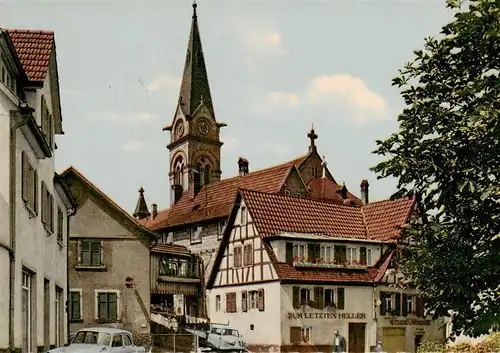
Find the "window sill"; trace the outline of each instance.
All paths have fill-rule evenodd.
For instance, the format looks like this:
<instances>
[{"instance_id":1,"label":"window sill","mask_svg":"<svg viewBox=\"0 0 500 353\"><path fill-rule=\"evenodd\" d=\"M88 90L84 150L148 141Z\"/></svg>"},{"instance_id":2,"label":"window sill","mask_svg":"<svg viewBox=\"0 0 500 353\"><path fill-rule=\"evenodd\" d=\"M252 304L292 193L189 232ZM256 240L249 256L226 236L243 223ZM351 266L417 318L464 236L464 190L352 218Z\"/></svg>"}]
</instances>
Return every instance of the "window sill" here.
<instances>
[{"instance_id":1,"label":"window sill","mask_svg":"<svg viewBox=\"0 0 500 353\"><path fill-rule=\"evenodd\" d=\"M96 323L100 324L115 323L121 323L121 319L96 319Z\"/></svg>"},{"instance_id":2,"label":"window sill","mask_svg":"<svg viewBox=\"0 0 500 353\"><path fill-rule=\"evenodd\" d=\"M30 205L28 201L24 200L23 201L25 206L28 211L29 215L30 220L38 215L35 209Z\"/></svg>"},{"instance_id":3,"label":"window sill","mask_svg":"<svg viewBox=\"0 0 500 353\"><path fill-rule=\"evenodd\" d=\"M77 265L73 268L78 271L107 271L107 267L103 265L94 266L90 265Z\"/></svg>"},{"instance_id":4,"label":"window sill","mask_svg":"<svg viewBox=\"0 0 500 353\"><path fill-rule=\"evenodd\" d=\"M193 240L195 241L191 240L190 243L190 245L199 244L203 243L202 242L202 240Z\"/></svg>"},{"instance_id":5,"label":"window sill","mask_svg":"<svg viewBox=\"0 0 500 353\"><path fill-rule=\"evenodd\" d=\"M77 319L69 319L69 322L72 323L84 323L84 320L81 318Z\"/></svg>"}]
</instances>

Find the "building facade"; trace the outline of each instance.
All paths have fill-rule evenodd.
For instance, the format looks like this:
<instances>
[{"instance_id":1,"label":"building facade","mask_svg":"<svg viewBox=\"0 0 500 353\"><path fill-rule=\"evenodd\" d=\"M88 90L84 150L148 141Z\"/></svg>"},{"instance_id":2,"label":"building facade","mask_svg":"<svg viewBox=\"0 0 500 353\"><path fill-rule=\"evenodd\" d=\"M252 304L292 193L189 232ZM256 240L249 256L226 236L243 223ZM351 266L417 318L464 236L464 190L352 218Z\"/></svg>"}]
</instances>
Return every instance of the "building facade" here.
<instances>
[{"instance_id":1,"label":"building facade","mask_svg":"<svg viewBox=\"0 0 500 353\"><path fill-rule=\"evenodd\" d=\"M315 144L317 136L313 128L308 135L310 142L307 152L303 155L281 164L262 170L250 171L249 161L241 157L234 165L236 177L221 179L221 164L220 153L223 143L220 139L220 130L227 125L217 120L213 105L198 23L197 8L194 4L192 21L177 107L170 123L163 129L170 134L168 148L170 155L170 184L171 206L158 211L158 205L153 204L150 217L142 216L140 223L161 234L164 242L186 246L192 252L200 255L203 261L205 279L209 276L238 188L244 188L266 192L296 195L314 199L323 198L348 201L357 204L362 202L336 181L326 168L326 176L329 182L324 185L318 182L322 171L322 161Z\"/></svg>"},{"instance_id":2,"label":"building facade","mask_svg":"<svg viewBox=\"0 0 500 353\"><path fill-rule=\"evenodd\" d=\"M225 323L241 332L251 351L316 352L332 352L333 330L338 330L346 339L348 352L367 352L381 339L386 352L415 351L422 339L431 340L443 339L445 334L442 320L432 320L424 314L422 300L416 290L396 286L401 277L394 269L402 247L398 243L399 227L404 226L414 209L414 200L383 201L357 206L305 199L295 196L271 194L240 189L210 277L207 284L209 315L212 322Z\"/></svg>"},{"instance_id":3,"label":"building facade","mask_svg":"<svg viewBox=\"0 0 500 353\"><path fill-rule=\"evenodd\" d=\"M71 332L73 333L82 328L92 326L102 326L122 328L132 332L136 341L140 343L149 338L151 317L150 298L150 246L157 238L156 234L137 223L135 219L116 204L79 172L75 168L71 167L61 174L75 198L78 208L71 225L68 260L69 282L69 299L68 312Z\"/></svg>"},{"instance_id":4,"label":"building facade","mask_svg":"<svg viewBox=\"0 0 500 353\"><path fill-rule=\"evenodd\" d=\"M67 317L64 309L67 296L67 238L69 218L75 205L66 185L55 172L56 135L63 134L54 33L46 31L14 30L0 30L0 239L0 273L3 280L0 287L0 351L38 352L67 343Z\"/></svg>"}]
</instances>

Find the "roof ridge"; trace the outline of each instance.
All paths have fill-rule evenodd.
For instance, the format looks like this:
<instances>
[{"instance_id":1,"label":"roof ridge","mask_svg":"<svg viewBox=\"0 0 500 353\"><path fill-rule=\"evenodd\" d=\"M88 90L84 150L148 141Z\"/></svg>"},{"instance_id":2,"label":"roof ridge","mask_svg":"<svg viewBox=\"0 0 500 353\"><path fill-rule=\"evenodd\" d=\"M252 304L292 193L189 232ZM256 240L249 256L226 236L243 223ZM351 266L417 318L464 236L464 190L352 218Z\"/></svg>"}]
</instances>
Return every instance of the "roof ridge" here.
<instances>
[{"instance_id":1,"label":"roof ridge","mask_svg":"<svg viewBox=\"0 0 500 353\"><path fill-rule=\"evenodd\" d=\"M390 199L379 200L370 202L360 207L363 208L378 204L386 202L393 202L404 201L408 201L412 200L412 198L407 196L404 197L392 200Z\"/></svg>"},{"instance_id":2,"label":"roof ridge","mask_svg":"<svg viewBox=\"0 0 500 353\"><path fill-rule=\"evenodd\" d=\"M243 188L238 188L238 190L240 190L244 192L256 193L268 195L277 197L290 198L304 200L307 202L317 203L320 204L335 205L341 207L347 207L351 208L360 209L360 207L358 206L341 204L323 200L319 200L303 197L298 197L300 196L282 194L272 193L255 190Z\"/></svg>"}]
</instances>

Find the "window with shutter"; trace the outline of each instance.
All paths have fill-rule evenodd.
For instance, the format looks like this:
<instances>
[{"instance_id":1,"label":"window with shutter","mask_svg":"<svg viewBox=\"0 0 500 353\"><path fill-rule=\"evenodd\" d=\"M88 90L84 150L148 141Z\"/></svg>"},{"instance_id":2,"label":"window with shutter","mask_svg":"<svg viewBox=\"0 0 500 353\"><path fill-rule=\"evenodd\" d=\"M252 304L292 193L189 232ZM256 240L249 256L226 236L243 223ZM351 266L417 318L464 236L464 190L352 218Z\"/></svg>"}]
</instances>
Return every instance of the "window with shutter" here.
<instances>
[{"instance_id":1,"label":"window with shutter","mask_svg":"<svg viewBox=\"0 0 500 353\"><path fill-rule=\"evenodd\" d=\"M290 327L290 340L291 344L300 344L302 341L301 327Z\"/></svg>"},{"instance_id":2,"label":"window with shutter","mask_svg":"<svg viewBox=\"0 0 500 353\"><path fill-rule=\"evenodd\" d=\"M47 220L47 202L46 198L47 194L46 193L46 187L45 182L42 182L41 187L41 215L43 224L46 224Z\"/></svg>"},{"instance_id":3,"label":"window with shutter","mask_svg":"<svg viewBox=\"0 0 500 353\"><path fill-rule=\"evenodd\" d=\"M242 310L243 312L247 312L247 307L248 303L247 296L247 291L242 291Z\"/></svg>"},{"instance_id":4,"label":"window with shutter","mask_svg":"<svg viewBox=\"0 0 500 353\"><path fill-rule=\"evenodd\" d=\"M397 316L401 316L401 293L395 293L395 315Z\"/></svg>"},{"instance_id":5,"label":"window with shutter","mask_svg":"<svg viewBox=\"0 0 500 353\"><path fill-rule=\"evenodd\" d=\"M407 316L408 312L408 306L407 301L408 303L408 298L406 294L402 294L402 316Z\"/></svg>"},{"instance_id":6,"label":"window with shutter","mask_svg":"<svg viewBox=\"0 0 500 353\"><path fill-rule=\"evenodd\" d=\"M379 293L380 297L380 316L385 316L387 311L386 303L385 292L381 292Z\"/></svg>"},{"instance_id":7,"label":"window with shutter","mask_svg":"<svg viewBox=\"0 0 500 353\"><path fill-rule=\"evenodd\" d=\"M301 305L305 305L309 304L310 300L310 290L307 288L301 288L300 291L300 303Z\"/></svg>"},{"instance_id":8,"label":"window with shutter","mask_svg":"<svg viewBox=\"0 0 500 353\"><path fill-rule=\"evenodd\" d=\"M300 308L300 289L298 286L294 286L293 289L293 301L292 299L293 308L298 309L296 308Z\"/></svg>"},{"instance_id":9,"label":"window with shutter","mask_svg":"<svg viewBox=\"0 0 500 353\"><path fill-rule=\"evenodd\" d=\"M233 263L234 267L241 267L242 265L242 261L241 254L242 256L241 250L242 250L240 246L233 248L233 258L234 256Z\"/></svg>"},{"instance_id":10,"label":"window with shutter","mask_svg":"<svg viewBox=\"0 0 500 353\"><path fill-rule=\"evenodd\" d=\"M81 304L81 296L79 291L71 291L70 293L69 306L69 320L80 320L81 318L80 306Z\"/></svg>"},{"instance_id":11,"label":"window with shutter","mask_svg":"<svg viewBox=\"0 0 500 353\"><path fill-rule=\"evenodd\" d=\"M249 244L244 246L244 255L243 257L244 261L243 265L245 266L249 266L253 264L253 249L252 244Z\"/></svg>"},{"instance_id":12,"label":"window with shutter","mask_svg":"<svg viewBox=\"0 0 500 353\"><path fill-rule=\"evenodd\" d=\"M343 288L338 288L337 291L337 298L338 304L337 302L337 307L339 310L343 310L345 307L345 289Z\"/></svg>"},{"instance_id":13,"label":"window with shutter","mask_svg":"<svg viewBox=\"0 0 500 353\"><path fill-rule=\"evenodd\" d=\"M314 294L315 308L319 309L323 309L324 307L324 291L323 287L315 287L314 290Z\"/></svg>"},{"instance_id":14,"label":"window with shutter","mask_svg":"<svg viewBox=\"0 0 500 353\"><path fill-rule=\"evenodd\" d=\"M28 200L28 190L29 186L28 185L29 175L28 162L26 152L23 151L21 155L22 163L22 182L21 186L22 190L21 196L22 194L22 198L26 203Z\"/></svg>"},{"instance_id":15,"label":"window with shutter","mask_svg":"<svg viewBox=\"0 0 500 353\"><path fill-rule=\"evenodd\" d=\"M260 311L264 311L265 309L265 303L264 290L265 289L261 288L259 289L258 290L258 310Z\"/></svg>"},{"instance_id":16,"label":"window with shutter","mask_svg":"<svg viewBox=\"0 0 500 353\"><path fill-rule=\"evenodd\" d=\"M326 307L330 307L334 306L334 291L331 289L325 289L324 292L324 304Z\"/></svg>"},{"instance_id":17,"label":"window with shutter","mask_svg":"<svg viewBox=\"0 0 500 353\"><path fill-rule=\"evenodd\" d=\"M109 322L114 322L118 320L118 298L117 293L99 292L97 296L98 298L98 320Z\"/></svg>"},{"instance_id":18,"label":"window with shutter","mask_svg":"<svg viewBox=\"0 0 500 353\"><path fill-rule=\"evenodd\" d=\"M360 247L360 262L362 265L366 265L367 263L367 248L365 247Z\"/></svg>"},{"instance_id":19,"label":"window with shutter","mask_svg":"<svg viewBox=\"0 0 500 353\"><path fill-rule=\"evenodd\" d=\"M286 262L289 263L293 263L293 259L294 255L293 253L294 251L293 243L287 242L286 245Z\"/></svg>"}]
</instances>

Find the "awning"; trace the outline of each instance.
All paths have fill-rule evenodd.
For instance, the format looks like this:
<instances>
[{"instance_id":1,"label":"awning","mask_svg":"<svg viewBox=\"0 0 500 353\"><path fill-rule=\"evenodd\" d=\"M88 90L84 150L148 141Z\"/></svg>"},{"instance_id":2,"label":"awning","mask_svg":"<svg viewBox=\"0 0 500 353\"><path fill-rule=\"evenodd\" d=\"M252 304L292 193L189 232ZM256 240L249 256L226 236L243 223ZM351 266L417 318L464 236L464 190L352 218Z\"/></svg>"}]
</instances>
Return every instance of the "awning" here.
<instances>
[{"instance_id":1,"label":"awning","mask_svg":"<svg viewBox=\"0 0 500 353\"><path fill-rule=\"evenodd\" d=\"M156 288L152 288L151 293L154 294L173 294L196 295L198 291L198 285L190 283L185 283L157 282Z\"/></svg>"}]
</instances>

